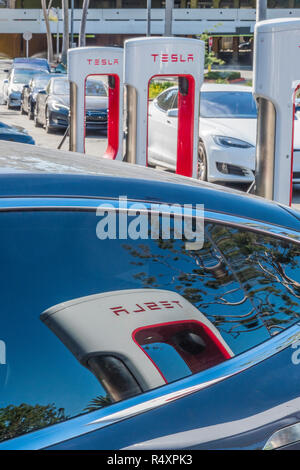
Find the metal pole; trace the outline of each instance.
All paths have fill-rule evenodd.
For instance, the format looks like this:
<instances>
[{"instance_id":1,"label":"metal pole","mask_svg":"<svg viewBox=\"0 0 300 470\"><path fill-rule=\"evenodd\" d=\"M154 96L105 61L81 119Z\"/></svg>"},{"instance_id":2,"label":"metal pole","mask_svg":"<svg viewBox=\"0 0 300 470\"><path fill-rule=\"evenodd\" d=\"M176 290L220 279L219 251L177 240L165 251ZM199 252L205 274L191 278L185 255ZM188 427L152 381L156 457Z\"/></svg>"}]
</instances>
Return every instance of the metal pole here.
<instances>
[{"instance_id":1,"label":"metal pole","mask_svg":"<svg viewBox=\"0 0 300 470\"><path fill-rule=\"evenodd\" d=\"M74 39L74 0L71 0L71 48L73 47Z\"/></svg>"},{"instance_id":2,"label":"metal pole","mask_svg":"<svg viewBox=\"0 0 300 470\"><path fill-rule=\"evenodd\" d=\"M56 42L56 46L57 60L58 62L59 56L59 8L56 9L57 17L57 29Z\"/></svg>"},{"instance_id":3,"label":"metal pole","mask_svg":"<svg viewBox=\"0 0 300 470\"><path fill-rule=\"evenodd\" d=\"M276 112L274 107L271 103L261 97L257 102L258 109L257 124L256 153L255 176L255 183L254 190L255 194L273 200L274 180L274 168L275 146L275 134ZM257 0L256 9L256 22L262 21L266 20L267 14L267 0ZM259 47L259 45L255 43L255 47Z\"/></svg>"},{"instance_id":4,"label":"metal pole","mask_svg":"<svg viewBox=\"0 0 300 470\"><path fill-rule=\"evenodd\" d=\"M263 21L267 19L267 0L257 0L256 7L256 22Z\"/></svg>"},{"instance_id":5,"label":"metal pole","mask_svg":"<svg viewBox=\"0 0 300 470\"><path fill-rule=\"evenodd\" d=\"M30 41L26 40L26 58L30 57L29 56L29 42Z\"/></svg>"},{"instance_id":6,"label":"metal pole","mask_svg":"<svg viewBox=\"0 0 300 470\"><path fill-rule=\"evenodd\" d=\"M275 160L275 139L276 113L274 105L269 101L263 98L259 98L257 101L258 108L257 125L256 154L256 161L255 182L256 186L255 190L255 194L268 199L273 200L274 194L274 182Z\"/></svg>"},{"instance_id":7,"label":"metal pole","mask_svg":"<svg viewBox=\"0 0 300 470\"><path fill-rule=\"evenodd\" d=\"M151 0L147 0L147 36L151 36Z\"/></svg>"},{"instance_id":8,"label":"metal pole","mask_svg":"<svg viewBox=\"0 0 300 470\"><path fill-rule=\"evenodd\" d=\"M164 35L167 36L172 36L172 13L174 6L174 0L166 0L165 13L165 30Z\"/></svg>"}]
</instances>

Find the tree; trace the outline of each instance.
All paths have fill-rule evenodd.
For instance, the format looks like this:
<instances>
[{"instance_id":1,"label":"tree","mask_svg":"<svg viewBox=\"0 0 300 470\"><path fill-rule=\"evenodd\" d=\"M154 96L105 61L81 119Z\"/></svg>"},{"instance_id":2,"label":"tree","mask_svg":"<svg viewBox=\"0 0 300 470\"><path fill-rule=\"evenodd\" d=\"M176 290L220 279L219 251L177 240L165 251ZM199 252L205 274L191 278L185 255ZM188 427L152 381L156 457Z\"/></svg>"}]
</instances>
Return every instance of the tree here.
<instances>
[{"instance_id":1,"label":"tree","mask_svg":"<svg viewBox=\"0 0 300 470\"><path fill-rule=\"evenodd\" d=\"M82 15L80 28L79 41L79 47L83 47L86 45L85 34L87 17L88 13L89 3L90 0L83 0Z\"/></svg>"},{"instance_id":2,"label":"tree","mask_svg":"<svg viewBox=\"0 0 300 470\"><path fill-rule=\"evenodd\" d=\"M37 405L34 406L23 403L17 406L11 405L4 408L0 408L0 442L4 440L13 438L21 435L41 428L47 426L58 423L67 419L64 412L64 408L57 409L53 403L45 406Z\"/></svg>"},{"instance_id":3,"label":"tree","mask_svg":"<svg viewBox=\"0 0 300 470\"><path fill-rule=\"evenodd\" d=\"M208 43L209 39L210 38L212 33L206 30L200 35L200 39L204 41L205 43L205 68L207 68L210 72L212 64L223 65L224 61L216 57L214 52L213 51L209 51ZM214 28L215 28L219 25L215 25Z\"/></svg>"},{"instance_id":4,"label":"tree","mask_svg":"<svg viewBox=\"0 0 300 470\"><path fill-rule=\"evenodd\" d=\"M85 409L84 411L89 412L95 411L104 407L111 405L113 402L109 395L104 396L100 395L90 401L88 405Z\"/></svg>"},{"instance_id":5,"label":"tree","mask_svg":"<svg viewBox=\"0 0 300 470\"><path fill-rule=\"evenodd\" d=\"M64 26L63 34L62 55L62 63L67 66L67 53L69 46L69 10L68 12L69 5L68 0L62 0L63 18L63 28Z\"/></svg>"},{"instance_id":6,"label":"tree","mask_svg":"<svg viewBox=\"0 0 300 470\"><path fill-rule=\"evenodd\" d=\"M175 240L155 240L150 248L148 244L130 245L123 246L132 257L131 263L141 270L133 275L134 280L141 282L143 287L175 290L195 306L217 327L221 334L225 333L228 340L236 338L242 334L264 328L267 333L271 335L290 326L300 317L300 283L298 267L299 261L299 247L291 242L279 240L253 232L230 229L224 226L212 225L207 232L207 238L202 249L198 251L185 250L185 244ZM255 345L256 339L254 334L253 339Z\"/></svg>"},{"instance_id":7,"label":"tree","mask_svg":"<svg viewBox=\"0 0 300 470\"><path fill-rule=\"evenodd\" d=\"M48 61L49 63L53 62L53 47L51 31L50 27L49 16L48 17L49 10L51 6L52 0L49 1L48 9L47 11L47 7L46 0L41 0L41 4L43 12L45 23L46 28L47 44L47 55Z\"/></svg>"}]
</instances>

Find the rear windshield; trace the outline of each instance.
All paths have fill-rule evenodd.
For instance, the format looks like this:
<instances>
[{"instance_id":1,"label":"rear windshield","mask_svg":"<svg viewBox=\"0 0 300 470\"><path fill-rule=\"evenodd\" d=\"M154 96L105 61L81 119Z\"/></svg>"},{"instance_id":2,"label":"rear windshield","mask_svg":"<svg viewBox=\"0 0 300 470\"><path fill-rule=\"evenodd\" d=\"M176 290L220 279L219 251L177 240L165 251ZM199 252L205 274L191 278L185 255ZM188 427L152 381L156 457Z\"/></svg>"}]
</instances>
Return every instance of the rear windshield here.
<instances>
[{"instance_id":1,"label":"rear windshield","mask_svg":"<svg viewBox=\"0 0 300 470\"><path fill-rule=\"evenodd\" d=\"M215 92L201 92L200 113L202 117L209 118L251 118L255 119L257 116L257 110L255 101L251 92L243 92L223 91Z\"/></svg>"}]
</instances>

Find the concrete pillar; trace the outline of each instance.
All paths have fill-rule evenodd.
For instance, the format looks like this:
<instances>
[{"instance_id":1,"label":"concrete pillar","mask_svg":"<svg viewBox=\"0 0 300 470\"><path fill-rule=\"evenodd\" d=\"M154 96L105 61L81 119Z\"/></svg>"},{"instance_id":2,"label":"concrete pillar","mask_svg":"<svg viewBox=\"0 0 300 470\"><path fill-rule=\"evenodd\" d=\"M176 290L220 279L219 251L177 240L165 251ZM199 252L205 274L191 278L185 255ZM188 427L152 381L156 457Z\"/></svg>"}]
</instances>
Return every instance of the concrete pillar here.
<instances>
[{"instance_id":1,"label":"concrete pillar","mask_svg":"<svg viewBox=\"0 0 300 470\"><path fill-rule=\"evenodd\" d=\"M239 37L235 36L233 38L233 57L232 61L235 65L236 64L238 63L239 55L239 48L238 50L239 42Z\"/></svg>"}]
</instances>

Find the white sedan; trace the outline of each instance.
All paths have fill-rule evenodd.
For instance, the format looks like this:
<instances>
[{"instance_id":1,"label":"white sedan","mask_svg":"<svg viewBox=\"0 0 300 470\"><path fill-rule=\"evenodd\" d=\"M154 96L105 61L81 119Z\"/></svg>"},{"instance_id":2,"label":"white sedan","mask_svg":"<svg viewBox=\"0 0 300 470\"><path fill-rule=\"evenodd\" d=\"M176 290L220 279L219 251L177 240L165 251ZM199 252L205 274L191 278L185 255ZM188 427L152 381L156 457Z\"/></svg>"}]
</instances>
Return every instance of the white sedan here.
<instances>
[{"instance_id":1,"label":"white sedan","mask_svg":"<svg viewBox=\"0 0 300 470\"><path fill-rule=\"evenodd\" d=\"M257 112L256 106L251 87L240 85L204 84L201 89L199 142L198 159L198 178L203 180L225 182L251 183L254 179ZM172 87L161 93L149 106L148 155L148 164L152 166L158 166L175 171L176 167L177 139L177 87ZM295 121L294 144L294 182L300 182L300 119L296 114Z\"/></svg>"}]
</instances>

